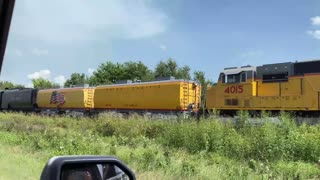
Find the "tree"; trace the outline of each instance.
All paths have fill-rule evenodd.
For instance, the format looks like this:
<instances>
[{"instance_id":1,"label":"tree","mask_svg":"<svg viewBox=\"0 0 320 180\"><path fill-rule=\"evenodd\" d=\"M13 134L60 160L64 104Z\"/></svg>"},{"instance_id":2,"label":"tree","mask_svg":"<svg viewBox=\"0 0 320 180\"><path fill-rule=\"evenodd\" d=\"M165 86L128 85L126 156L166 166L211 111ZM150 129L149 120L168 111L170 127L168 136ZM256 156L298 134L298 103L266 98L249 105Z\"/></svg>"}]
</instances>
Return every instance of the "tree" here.
<instances>
[{"instance_id":1,"label":"tree","mask_svg":"<svg viewBox=\"0 0 320 180\"><path fill-rule=\"evenodd\" d=\"M145 65L140 61L137 62L129 61L122 64L120 63L115 63L108 61L108 62L101 64L98 68L93 74L94 75L90 77L89 82L90 85L111 84L118 82L116 81L125 80L130 80L135 81L137 80L146 81L154 79L154 76L151 70Z\"/></svg>"},{"instance_id":2,"label":"tree","mask_svg":"<svg viewBox=\"0 0 320 180\"><path fill-rule=\"evenodd\" d=\"M59 85L51 82L48 80L43 78L39 78L37 79L32 79L32 81L34 88L42 89L46 89L59 87Z\"/></svg>"},{"instance_id":3,"label":"tree","mask_svg":"<svg viewBox=\"0 0 320 180\"><path fill-rule=\"evenodd\" d=\"M88 79L85 75L84 73L72 73L70 77L70 79L66 80L65 84L64 85L65 87L69 87L79 85L83 85L87 83L88 83Z\"/></svg>"},{"instance_id":4,"label":"tree","mask_svg":"<svg viewBox=\"0 0 320 180\"><path fill-rule=\"evenodd\" d=\"M153 80L154 78L152 71L145 65L140 61L136 62L130 61L129 62L125 62L123 65L124 70L124 74L123 76L124 80L130 80L134 81L138 80L145 81Z\"/></svg>"},{"instance_id":5,"label":"tree","mask_svg":"<svg viewBox=\"0 0 320 180\"><path fill-rule=\"evenodd\" d=\"M15 84L12 83L8 81L1 81L0 84L0 90L3 90L7 88L10 89L20 88L24 88L24 86L23 85Z\"/></svg>"},{"instance_id":6,"label":"tree","mask_svg":"<svg viewBox=\"0 0 320 180\"><path fill-rule=\"evenodd\" d=\"M177 76L176 74L177 78L182 79L189 79L187 80L191 79L190 72L190 68L189 66L185 66L183 67L178 69Z\"/></svg>"},{"instance_id":7,"label":"tree","mask_svg":"<svg viewBox=\"0 0 320 180\"><path fill-rule=\"evenodd\" d=\"M198 82L198 84L199 82L202 88L201 91L201 107L204 111L206 104L206 94L208 85L212 85L213 84L212 81L208 80L205 79L205 73L202 71L195 71L194 74L194 80Z\"/></svg>"},{"instance_id":8,"label":"tree","mask_svg":"<svg viewBox=\"0 0 320 180\"><path fill-rule=\"evenodd\" d=\"M124 80L124 69L122 64L118 63L114 63L110 61L101 64L98 68L93 74L93 76L89 79L89 83L92 85L108 84L112 84L120 80Z\"/></svg>"},{"instance_id":9,"label":"tree","mask_svg":"<svg viewBox=\"0 0 320 180\"><path fill-rule=\"evenodd\" d=\"M166 65L170 74L170 75L175 76L177 75L178 67L177 63L172 59L170 57L167 61Z\"/></svg>"},{"instance_id":10,"label":"tree","mask_svg":"<svg viewBox=\"0 0 320 180\"><path fill-rule=\"evenodd\" d=\"M156 66L155 73L155 77L158 78L164 77L168 77L172 76L172 75L169 70L166 63L162 61L160 61L160 63Z\"/></svg>"},{"instance_id":11,"label":"tree","mask_svg":"<svg viewBox=\"0 0 320 180\"><path fill-rule=\"evenodd\" d=\"M177 79L191 79L190 72L190 68L189 66L179 67L175 61L173 59L169 58L166 62L160 61L159 64L157 64L155 71L155 76L156 78L167 77L173 76L174 77Z\"/></svg>"}]
</instances>

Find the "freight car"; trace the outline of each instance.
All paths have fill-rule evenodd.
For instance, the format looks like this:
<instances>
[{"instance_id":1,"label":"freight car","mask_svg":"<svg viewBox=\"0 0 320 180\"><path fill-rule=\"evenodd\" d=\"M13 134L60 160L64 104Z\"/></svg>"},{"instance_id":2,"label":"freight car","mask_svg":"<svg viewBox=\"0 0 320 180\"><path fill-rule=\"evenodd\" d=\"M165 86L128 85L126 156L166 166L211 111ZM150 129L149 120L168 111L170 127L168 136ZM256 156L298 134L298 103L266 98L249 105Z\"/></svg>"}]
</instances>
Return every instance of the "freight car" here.
<instances>
[{"instance_id":1,"label":"freight car","mask_svg":"<svg viewBox=\"0 0 320 180\"><path fill-rule=\"evenodd\" d=\"M99 86L95 88L94 102L96 111L109 111L109 110L128 113L129 112L141 112L164 113L183 113L185 114L190 112L195 113L198 109L200 103L201 89L200 85L193 81L181 80L169 80L165 81L158 81L138 83L133 83L109 85Z\"/></svg>"},{"instance_id":2,"label":"freight car","mask_svg":"<svg viewBox=\"0 0 320 180\"><path fill-rule=\"evenodd\" d=\"M37 91L36 89L28 88L22 88L20 89L5 90L1 91L0 90L1 110L18 111L36 111L37 109L36 99L37 97Z\"/></svg>"},{"instance_id":3,"label":"freight car","mask_svg":"<svg viewBox=\"0 0 320 180\"><path fill-rule=\"evenodd\" d=\"M217 85L208 88L206 96L206 105L208 110L218 110L222 113L227 114L232 114L239 110L247 110L251 112L258 112L262 110L273 111L277 112L283 110L295 112L302 114L315 115L319 116L320 104L320 60L315 61L295 62L268 64L256 67L250 66L245 66L237 68L226 68L220 73Z\"/></svg>"},{"instance_id":4,"label":"freight car","mask_svg":"<svg viewBox=\"0 0 320 180\"><path fill-rule=\"evenodd\" d=\"M51 115L56 114L63 114L75 116L92 115L102 112L109 111L113 111L121 113L129 113L133 112L140 113L152 113L182 115L186 116L197 113L199 107L201 94L201 86L194 81L182 80L163 80L161 81L143 82L108 85L86 88L71 88L49 89L38 90L36 89L28 89L6 90L0 92L1 106L3 110L28 111L33 111L38 113Z\"/></svg>"},{"instance_id":5,"label":"freight car","mask_svg":"<svg viewBox=\"0 0 320 180\"><path fill-rule=\"evenodd\" d=\"M94 88L63 88L59 89L49 89L39 90L37 96L37 103L39 110L42 114L65 114L77 116L82 115L91 115L94 111L94 105L93 101L94 93Z\"/></svg>"}]
</instances>

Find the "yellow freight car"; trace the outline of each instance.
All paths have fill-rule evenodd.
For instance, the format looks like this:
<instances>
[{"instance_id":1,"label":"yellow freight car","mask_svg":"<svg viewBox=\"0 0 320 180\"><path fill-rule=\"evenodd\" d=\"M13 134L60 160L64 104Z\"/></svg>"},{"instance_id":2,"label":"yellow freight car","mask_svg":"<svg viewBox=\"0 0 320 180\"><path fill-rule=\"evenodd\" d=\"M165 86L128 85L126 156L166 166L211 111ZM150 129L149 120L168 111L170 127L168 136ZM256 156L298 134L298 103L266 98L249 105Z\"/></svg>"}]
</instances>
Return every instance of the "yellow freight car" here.
<instances>
[{"instance_id":1,"label":"yellow freight car","mask_svg":"<svg viewBox=\"0 0 320 180\"><path fill-rule=\"evenodd\" d=\"M208 109L229 110L233 111L238 110L271 110L275 111L284 110L300 112L318 113L320 109L320 60L316 61L308 61L302 62L269 64L256 67L249 66L237 68L226 68L222 73L221 71L217 85L209 88L206 96Z\"/></svg>"},{"instance_id":2,"label":"yellow freight car","mask_svg":"<svg viewBox=\"0 0 320 180\"><path fill-rule=\"evenodd\" d=\"M42 110L57 110L61 111L72 110L78 110L83 111L92 110L94 107L93 99L94 93L94 89L92 88L64 88L62 89L52 89L40 90L38 91L37 100L37 104L39 109Z\"/></svg>"},{"instance_id":3,"label":"yellow freight car","mask_svg":"<svg viewBox=\"0 0 320 180\"><path fill-rule=\"evenodd\" d=\"M201 91L200 90L201 86L193 81L177 80L170 80L166 81L158 81L139 83L133 83L121 84L98 86L95 90L94 100L95 104L95 109L104 110L131 111L165 112L182 111L187 111L189 106L189 108L193 106L193 110L196 111L200 102Z\"/></svg>"}]
</instances>

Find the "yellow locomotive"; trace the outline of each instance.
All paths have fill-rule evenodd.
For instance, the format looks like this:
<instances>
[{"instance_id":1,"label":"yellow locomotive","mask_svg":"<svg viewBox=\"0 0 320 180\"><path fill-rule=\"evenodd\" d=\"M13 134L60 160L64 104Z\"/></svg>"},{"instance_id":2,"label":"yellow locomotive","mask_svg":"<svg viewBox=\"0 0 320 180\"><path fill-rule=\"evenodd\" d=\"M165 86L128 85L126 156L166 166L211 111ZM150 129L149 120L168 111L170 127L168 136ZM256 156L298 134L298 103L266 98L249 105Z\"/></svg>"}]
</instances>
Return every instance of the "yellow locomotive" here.
<instances>
[{"instance_id":1,"label":"yellow locomotive","mask_svg":"<svg viewBox=\"0 0 320 180\"><path fill-rule=\"evenodd\" d=\"M248 110L259 111L264 110L277 111L284 110L300 112L317 113L320 109L320 60L315 61L294 62L271 64L266 64L258 67L248 66L244 66L237 68L226 68L220 73L217 85L208 88L206 96L207 104L207 109L212 110L218 110L224 112L234 112L238 110Z\"/></svg>"}]
</instances>

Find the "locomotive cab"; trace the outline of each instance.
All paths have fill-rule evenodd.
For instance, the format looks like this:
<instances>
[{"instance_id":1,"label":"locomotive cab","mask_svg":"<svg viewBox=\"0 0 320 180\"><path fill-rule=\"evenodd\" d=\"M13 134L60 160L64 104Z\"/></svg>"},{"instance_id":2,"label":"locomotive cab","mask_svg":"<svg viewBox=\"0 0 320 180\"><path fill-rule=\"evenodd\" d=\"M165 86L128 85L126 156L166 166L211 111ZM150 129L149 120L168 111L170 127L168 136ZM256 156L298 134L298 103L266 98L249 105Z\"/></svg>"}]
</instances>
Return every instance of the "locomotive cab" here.
<instances>
[{"instance_id":1,"label":"locomotive cab","mask_svg":"<svg viewBox=\"0 0 320 180\"><path fill-rule=\"evenodd\" d=\"M217 85L212 87L208 88L207 93L207 107L209 110L216 109L221 109L219 110L228 109L238 109L250 106L250 99L252 96L256 96L256 84L255 80L256 72L256 67L248 65L249 66L236 67L226 68L220 73Z\"/></svg>"},{"instance_id":2,"label":"locomotive cab","mask_svg":"<svg viewBox=\"0 0 320 180\"><path fill-rule=\"evenodd\" d=\"M243 83L253 81L256 73L256 68L252 66L248 65L249 66L243 66L239 68L235 67L229 68L225 68L223 72L221 72L219 77L218 82L224 84L228 84Z\"/></svg>"}]
</instances>

